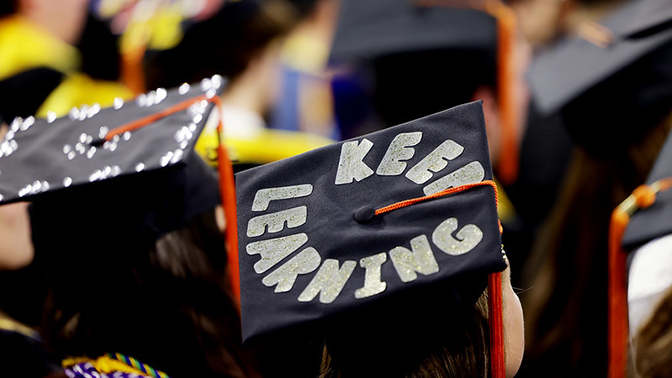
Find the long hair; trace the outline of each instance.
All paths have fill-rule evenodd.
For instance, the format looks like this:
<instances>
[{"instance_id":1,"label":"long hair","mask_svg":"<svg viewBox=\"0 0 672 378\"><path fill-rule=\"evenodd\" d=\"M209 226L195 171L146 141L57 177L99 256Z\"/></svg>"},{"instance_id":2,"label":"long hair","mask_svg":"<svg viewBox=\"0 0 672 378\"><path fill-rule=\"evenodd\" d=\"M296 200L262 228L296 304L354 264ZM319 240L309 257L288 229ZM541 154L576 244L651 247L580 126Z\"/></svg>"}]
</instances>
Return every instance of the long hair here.
<instances>
[{"instance_id":1,"label":"long hair","mask_svg":"<svg viewBox=\"0 0 672 378\"><path fill-rule=\"evenodd\" d=\"M597 158L580 148L576 149L568 167L558 200L548 219L537 236L524 273L524 286L534 288L521 297L526 317L526 363L544 370L533 372L533 376L588 377L605 376L607 363L607 336L608 228L611 212L639 185L644 182L672 125L672 116L652 128L639 140L634 142L621 153L616 152L610 157Z\"/></svg>"},{"instance_id":2,"label":"long hair","mask_svg":"<svg viewBox=\"0 0 672 378\"><path fill-rule=\"evenodd\" d=\"M432 301L433 314L428 316L420 311L420 316L408 315L399 305L395 306L396 312L402 312L401 316L383 310L388 316L375 316L364 331L359 329L352 331L335 330L327 339L325 344L319 378L348 378L378 376L389 378L418 378L425 377L448 378L489 378L489 346L488 299L486 289L472 306L449 306L443 307L435 302L451 302L447 297L429 296L425 298ZM368 345L362 353L356 345L365 337L370 339L362 342ZM351 329L355 323L349 320L343 329ZM355 315L352 320L360 320L359 323L368 322ZM368 348L371 340L376 348Z\"/></svg>"},{"instance_id":3,"label":"long hair","mask_svg":"<svg viewBox=\"0 0 672 378\"><path fill-rule=\"evenodd\" d=\"M48 267L51 278L51 290L44 319L47 341L65 356L87 356L94 359L105 353L119 352L133 357L174 377L242 377L255 376L250 352L242 350L239 317L230 292L224 244L212 211L192 219L186 226L165 235L147 248L107 248L103 239L99 246L71 246L77 251L68 251L52 261L53 266Z\"/></svg>"},{"instance_id":4,"label":"long hair","mask_svg":"<svg viewBox=\"0 0 672 378\"><path fill-rule=\"evenodd\" d=\"M636 370L642 378L660 378L672 376L672 288L669 288L661 301L658 305L649 319L639 331L635 337L634 342Z\"/></svg>"}]
</instances>

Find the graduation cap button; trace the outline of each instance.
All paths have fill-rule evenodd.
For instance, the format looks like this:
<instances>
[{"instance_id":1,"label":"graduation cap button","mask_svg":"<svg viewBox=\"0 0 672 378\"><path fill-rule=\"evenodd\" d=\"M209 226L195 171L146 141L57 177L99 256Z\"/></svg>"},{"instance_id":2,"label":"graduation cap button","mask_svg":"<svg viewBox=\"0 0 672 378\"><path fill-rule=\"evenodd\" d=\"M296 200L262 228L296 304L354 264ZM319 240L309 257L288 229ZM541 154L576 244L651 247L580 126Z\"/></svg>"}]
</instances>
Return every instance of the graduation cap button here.
<instances>
[{"instance_id":1,"label":"graduation cap button","mask_svg":"<svg viewBox=\"0 0 672 378\"><path fill-rule=\"evenodd\" d=\"M370 220L375 216L375 209L369 206L365 206L360 208L354 213L354 218L357 222L362 223L368 222Z\"/></svg>"}]
</instances>

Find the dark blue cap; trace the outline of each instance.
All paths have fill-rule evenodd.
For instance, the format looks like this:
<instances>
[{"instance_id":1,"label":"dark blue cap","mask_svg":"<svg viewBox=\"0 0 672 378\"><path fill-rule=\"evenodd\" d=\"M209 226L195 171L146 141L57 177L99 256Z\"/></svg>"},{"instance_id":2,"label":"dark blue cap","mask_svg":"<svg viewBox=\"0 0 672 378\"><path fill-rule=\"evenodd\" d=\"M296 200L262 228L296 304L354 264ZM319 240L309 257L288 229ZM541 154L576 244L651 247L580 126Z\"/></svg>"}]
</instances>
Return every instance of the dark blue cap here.
<instances>
[{"instance_id":1,"label":"dark blue cap","mask_svg":"<svg viewBox=\"0 0 672 378\"><path fill-rule=\"evenodd\" d=\"M409 290L476 277L486 278L489 273L502 271L506 266L502 253L495 192L489 184L492 179L482 106L477 102L457 107L407 123L236 174L237 191L242 322L244 339L322 319L382 301L393 300ZM463 190L445 196L445 190L457 187ZM468 189L462 185L476 184Z\"/></svg>"}]
</instances>

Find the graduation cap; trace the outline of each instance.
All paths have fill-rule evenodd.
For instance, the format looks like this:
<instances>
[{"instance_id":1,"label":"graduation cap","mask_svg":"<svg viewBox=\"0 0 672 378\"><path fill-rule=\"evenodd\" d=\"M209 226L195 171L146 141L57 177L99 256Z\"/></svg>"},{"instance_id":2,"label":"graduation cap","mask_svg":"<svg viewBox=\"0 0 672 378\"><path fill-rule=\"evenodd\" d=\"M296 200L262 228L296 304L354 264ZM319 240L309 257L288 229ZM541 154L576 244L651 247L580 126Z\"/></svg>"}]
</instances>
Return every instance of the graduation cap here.
<instances>
[{"instance_id":1,"label":"graduation cap","mask_svg":"<svg viewBox=\"0 0 672 378\"><path fill-rule=\"evenodd\" d=\"M100 230L107 230L114 235L107 242L122 246L135 245L151 245L162 235L182 226L193 217L212 209L223 199L230 198L229 222L236 218L230 165L220 163L221 180L224 184L220 195L217 176L192 150L226 82L220 77L216 76L193 86L187 84L169 91L161 88L139 96L133 101L116 100L113 107L103 108L96 104L73 109L68 115L58 119L53 112L45 119L17 118L9 124L9 130L0 143L0 205L17 201L33 201L31 212L35 245L56 240L66 243L73 238L73 230L80 242L100 243ZM222 147L220 159L227 159Z\"/></svg>"},{"instance_id":2,"label":"graduation cap","mask_svg":"<svg viewBox=\"0 0 672 378\"><path fill-rule=\"evenodd\" d=\"M627 251L633 250L655 239L672 233L672 190L672 152L672 134L667 139L650 174L645 183L639 187L622 203L614 211L611 218L609 248L609 293L610 377L623 377L625 373L628 342L627 273ZM656 264L665 264L665 262L658 260ZM653 275L652 279L659 277ZM638 249L635 254L639 253Z\"/></svg>"},{"instance_id":3,"label":"graduation cap","mask_svg":"<svg viewBox=\"0 0 672 378\"><path fill-rule=\"evenodd\" d=\"M475 292L482 293L490 276L492 334L501 337L501 291L499 274L506 266L502 252L494 186L490 165L482 106L477 102L460 106L417 120L245 171L236 174L238 214L242 331L245 340L330 319L335 321L352 311L397 301L407 293L449 283L454 285L461 279L477 279ZM503 355L501 344L495 339L492 343L493 362L496 367Z\"/></svg>"},{"instance_id":4,"label":"graduation cap","mask_svg":"<svg viewBox=\"0 0 672 378\"><path fill-rule=\"evenodd\" d=\"M456 61L467 52L480 52L479 61L491 57L494 64L479 75L495 77L503 131L503 146L498 169L498 178L507 184L514 181L517 174L518 158L517 135L515 131L519 116L516 112L514 101L515 63L513 54L516 38L516 18L512 10L498 0L371 0L367 1L347 0L341 3L338 24L331 50L331 60L336 62L360 59L371 59L399 54L444 50L454 50ZM457 78L461 73L455 72ZM403 73L410 76L414 73Z\"/></svg>"},{"instance_id":5,"label":"graduation cap","mask_svg":"<svg viewBox=\"0 0 672 378\"><path fill-rule=\"evenodd\" d=\"M541 114L547 116L561 111L574 140L596 154L613 152L615 146L625 146L647 131L647 127L632 128L631 124L645 125L656 124L669 109L672 98L672 77L670 45L672 38L672 8L668 0L634 0L625 2L597 23L589 20L582 24L575 35L568 36L537 55L530 68L528 75L531 92Z\"/></svg>"}]
</instances>

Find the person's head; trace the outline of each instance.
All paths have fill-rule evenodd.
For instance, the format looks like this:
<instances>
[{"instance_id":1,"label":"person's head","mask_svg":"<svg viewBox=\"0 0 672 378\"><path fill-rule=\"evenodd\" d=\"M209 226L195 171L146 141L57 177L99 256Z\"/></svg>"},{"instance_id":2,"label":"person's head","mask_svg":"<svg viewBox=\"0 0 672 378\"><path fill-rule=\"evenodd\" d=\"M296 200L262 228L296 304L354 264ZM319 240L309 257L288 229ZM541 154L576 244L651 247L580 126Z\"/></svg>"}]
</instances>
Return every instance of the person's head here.
<instances>
[{"instance_id":1,"label":"person's head","mask_svg":"<svg viewBox=\"0 0 672 378\"><path fill-rule=\"evenodd\" d=\"M174 87L186 82L193 82L205 77L219 74L234 80L251 65L257 64L265 59L264 54L274 41L288 33L298 20L299 15L293 5L288 0L254 0L246 1L225 2L217 13L205 20L184 22L184 37L177 46L169 50L149 51L145 58L145 70L148 87Z\"/></svg>"},{"instance_id":2,"label":"person's head","mask_svg":"<svg viewBox=\"0 0 672 378\"><path fill-rule=\"evenodd\" d=\"M61 40L69 44L74 45L78 42L85 25L88 6L88 0L16 0L16 12L44 28Z\"/></svg>"},{"instance_id":3,"label":"person's head","mask_svg":"<svg viewBox=\"0 0 672 378\"><path fill-rule=\"evenodd\" d=\"M117 102L115 108L87 110L58 119L20 121L17 131L9 138L11 150L0 161L0 189L5 201L31 200L30 219L37 266L48 276L50 291L44 315L45 339L63 356L98 358L105 353L120 353L132 356L173 376L244 376L249 373L240 346L239 320L227 277L227 255L216 211L220 196L217 176L192 149L213 107L205 99L205 89L153 92L150 100L122 104ZM212 78L212 88L221 88L221 78ZM129 122L137 126L128 131Z\"/></svg>"},{"instance_id":4,"label":"person's head","mask_svg":"<svg viewBox=\"0 0 672 378\"><path fill-rule=\"evenodd\" d=\"M337 376L341 371L346 376L404 376L426 360L431 365L447 359L460 374L471 370L475 376L486 372L489 364L508 356L508 371L512 375L519 367L522 349L522 316L506 271L503 294L496 286L507 266L503 256L481 104L471 103L360 137L237 174L239 239L240 254L243 331L245 339L261 338L274 332L311 325L320 329L312 334L323 335L332 366ZM486 289L493 304L504 295L504 327L490 317L503 315L495 304L490 316L484 293ZM490 327L495 339L503 333L508 339L504 354L501 348L488 348Z\"/></svg>"},{"instance_id":5,"label":"person's head","mask_svg":"<svg viewBox=\"0 0 672 378\"><path fill-rule=\"evenodd\" d=\"M0 207L0 241L0 271L5 270L15 270L27 266L32 261L34 252L30 237L30 225L27 208L28 208L28 203L18 203ZM9 129L0 117L0 140L2 140Z\"/></svg>"}]
</instances>

